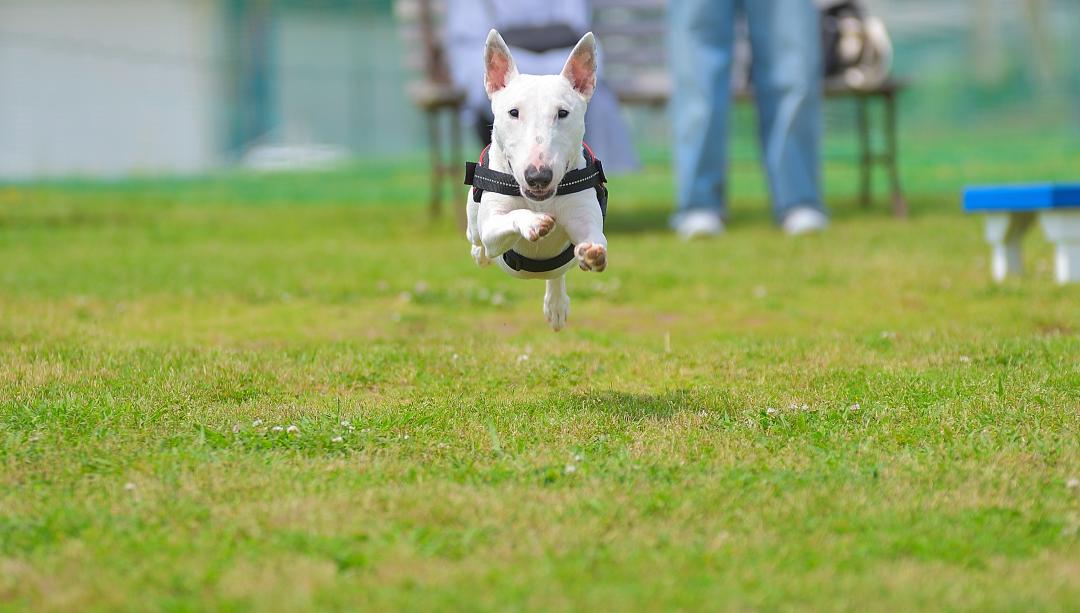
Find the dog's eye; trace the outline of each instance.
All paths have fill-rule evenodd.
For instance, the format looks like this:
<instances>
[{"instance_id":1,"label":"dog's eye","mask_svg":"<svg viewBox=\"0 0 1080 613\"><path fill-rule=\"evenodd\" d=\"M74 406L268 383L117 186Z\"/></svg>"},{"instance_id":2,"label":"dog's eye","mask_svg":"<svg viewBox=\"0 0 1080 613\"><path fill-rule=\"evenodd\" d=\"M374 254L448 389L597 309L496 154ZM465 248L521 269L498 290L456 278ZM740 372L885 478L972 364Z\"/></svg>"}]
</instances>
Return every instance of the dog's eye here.
<instances>
[{"instance_id":1,"label":"dog's eye","mask_svg":"<svg viewBox=\"0 0 1080 613\"><path fill-rule=\"evenodd\" d=\"M509 115L514 118L518 118L519 114L519 113L518 109L514 108L516 109L512 109L509 111Z\"/></svg>"},{"instance_id":2,"label":"dog's eye","mask_svg":"<svg viewBox=\"0 0 1080 613\"><path fill-rule=\"evenodd\" d=\"M569 111L564 109L560 109L557 114L558 119L564 119L569 116Z\"/></svg>"}]
</instances>

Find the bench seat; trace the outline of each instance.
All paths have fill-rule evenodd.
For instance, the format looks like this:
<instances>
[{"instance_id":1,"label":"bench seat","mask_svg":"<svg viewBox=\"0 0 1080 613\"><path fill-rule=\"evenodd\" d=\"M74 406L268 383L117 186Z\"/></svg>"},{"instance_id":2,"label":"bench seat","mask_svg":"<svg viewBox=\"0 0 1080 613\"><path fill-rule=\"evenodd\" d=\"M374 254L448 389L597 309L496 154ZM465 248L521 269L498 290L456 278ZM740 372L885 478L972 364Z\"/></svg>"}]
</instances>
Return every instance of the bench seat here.
<instances>
[{"instance_id":1,"label":"bench seat","mask_svg":"<svg viewBox=\"0 0 1080 613\"><path fill-rule=\"evenodd\" d=\"M976 186L966 188L963 195L963 208L966 212L986 215L986 239L992 246L991 261L993 279L1000 282L1010 275L1020 275L1023 271L1021 244L1024 234L1037 218L1046 236L1055 246L1055 278L1060 284L1080 282L1080 184L1039 183L1035 184Z\"/></svg>"}]
</instances>

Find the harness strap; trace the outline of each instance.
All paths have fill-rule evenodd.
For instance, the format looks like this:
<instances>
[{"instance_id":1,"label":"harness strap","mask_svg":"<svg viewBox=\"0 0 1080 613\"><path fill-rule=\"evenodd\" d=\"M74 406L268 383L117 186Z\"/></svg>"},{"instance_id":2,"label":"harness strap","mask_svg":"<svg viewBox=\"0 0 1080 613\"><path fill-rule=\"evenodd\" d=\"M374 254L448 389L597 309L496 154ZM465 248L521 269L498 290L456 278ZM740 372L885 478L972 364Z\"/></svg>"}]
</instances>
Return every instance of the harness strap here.
<instances>
[{"instance_id":1,"label":"harness strap","mask_svg":"<svg viewBox=\"0 0 1080 613\"><path fill-rule=\"evenodd\" d=\"M488 153L490 146L483 148L477 162L465 162L464 184L473 186L473 201L479 203L484 190L515 197L521 195L520 186L512 174L492 170L489 166ZM556 195L565 195L579 192L607 182L601 162L587 145L583 143L583 150L587 163L584 168L572 170L566 173L557 188Z\"/></svg>"},{"instance_id":2,"label":"harness strap","mask_svg":"<svg viewBox=\"0 0 1080 613\"><path fill-rule=\"evenodd\" d=\"M504 253L502 257L504 261L512 270L536 273L546 272L560 268L575 258L575 248L572 244L555 257L542 260L538 260L526 257L515 251L511 250Z\"/></svg>"},{"instance_id":3,"label":"harness strap","mask_svg":"<svg viewBox=\"0 0 1080 613\"><path fill-rule=\"evenodd\" d=\"M466 179L465 183L474 187L473 197L475 202L479 202L480 197L485 190L509 196L521 196L519 185L512 175L491 170L490 168L471 162L466 162Z\"/></svg>"}]
</instances>

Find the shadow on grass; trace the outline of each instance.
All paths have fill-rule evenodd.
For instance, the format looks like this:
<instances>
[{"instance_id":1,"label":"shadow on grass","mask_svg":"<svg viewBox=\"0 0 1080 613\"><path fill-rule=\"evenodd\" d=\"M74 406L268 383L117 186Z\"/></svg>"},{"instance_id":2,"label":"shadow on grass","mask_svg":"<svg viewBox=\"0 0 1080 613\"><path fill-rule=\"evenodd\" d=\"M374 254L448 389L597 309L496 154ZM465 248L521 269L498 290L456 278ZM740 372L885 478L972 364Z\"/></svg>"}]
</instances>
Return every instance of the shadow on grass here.
<instances>
[{"instance_id":1,"label":"shadow on grass","mask_svg":"<svg viewBox=\"0 0 1080 613\"><path fill-rule=\"evenodd\" d=\"M620 210L613 202L605 223L605 232L612 234L645 234L670 232L670 220L674 210L672 205L659 206L653 205L646 206L632 205ZM889 219L893 216L887 195L879 193L865 208L857 196L845 196L828 199L829 215L836 221ZM728 225L736 227L773 226L774 222L769 202L760 200L734 202L729 210ZM916 194L907 194L912 217L934 210L941 210L948 207L941 197Z\"/></svg>"},{"instance_id":2,"label":"shadow on grass","mask_svg":"<svg viewBox=\"0 0 1080 613\"><path fill-rule=\"evenodd\" d=\"M44 211L21 212L17 214L10 214L0 211L0 228L25 229L42 228L51 230L55 229L101 227L114 227L143 225L147 222L136 215L120 212L88 212L73 210L48 210Z\"/></svg>"},{"instance_id":3,"label":"shadow on grass","mask_svg":"<svg viewBox=\"0 0 1080 613\"><path fill-rule=\"evenodd\" d=\"M587 411L612 415L617 415L633 419L669 419L680 412L725 409L727 404L718 398L710 399L700 391L689 389L683 389L654 394L647 394L624 392L610 390L602 391L593 391L576 394L573 398L573 404Z\"/></svg>"},{"instance_id":4,"label":"shadow on grass","mask_svg":"<svg viewBox=\"0 0 1080 613\"><path fill-rule=\"evenodd\" d=\"M670 220L674 212L673 206L650 206L646 207L636 206L620 210L609 208L609 214L605 221L605 232L612 234L636 234L667 233L671 232ZM736 207L729 211L728 223L737 226L765 225L772 223L772 217L767 204L762 202L748 202Z\"/></svg>"},{"instance_id":5,"label":"shadow on grass","mask_svg":"<svg viewBox=\"0 0 1080 613\"><path fill-rule=\"evenodd\" d=\"M620 210L609 208L609 213L605 221L605 232L617 234L631 234L663 232L668 230L671 209L667 208L652 207L646 208L636 207Z\"/></svg>"}]
</instances>

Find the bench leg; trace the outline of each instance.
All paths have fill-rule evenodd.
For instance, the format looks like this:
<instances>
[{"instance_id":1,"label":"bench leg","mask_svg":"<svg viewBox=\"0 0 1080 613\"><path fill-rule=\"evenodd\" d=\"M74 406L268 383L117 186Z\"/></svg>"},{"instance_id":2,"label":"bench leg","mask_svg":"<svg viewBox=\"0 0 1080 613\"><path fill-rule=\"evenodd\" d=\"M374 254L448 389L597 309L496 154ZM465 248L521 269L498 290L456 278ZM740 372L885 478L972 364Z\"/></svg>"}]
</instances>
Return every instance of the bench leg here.
<instances>
[{"instance_id":1,"label":"bench leg","mask_svg":"<svg viewBox=\"0 0 1080 613\"><path fill-rule=\"evenodd\" d=\"M1035 216L1031 213L995 213L987 215L985 239L992 245L991 264L993 280L1000 282L1010 275L1021 275L1023 270L1021 242L1024 234L1033 222Z\"/></svg>"},{"instance_id":2,"label":"bench leg","mask_svg":"<svg viewBox=\"0 0 1080 613\"><path fill-rule=\"evenodd\" d=\"M461 186L461 175L463 161L461 127L461 109L456 106L449 107L451 127L450 157L448 161L448 169L447 173L450 193L452 199L456 195L460 195L455 202L455 207L457 222L460 230L465 231L467 224L464 190Z\"/></svg>"},{"instance_id":3,"label":"bench leg","mask_svg":"<svg viewBox=\"0 0 1080 613\"><path fill-rule=\"evenodd\" d=\"M1060 284L1080 282L1080 211L1046 211L1039 214L1040 223L1046 236L1055 246L1055 279Z\"/></svg>"},{"instance_id":4,"label":"bench leg","mask_svg":"<svg viewBox=\"0 0 1080 613\"><path fill-rule=\"evenodd\" d=\"M893 212L896 217L907 217L908 213L907 203L903 195L899 177L898 162L896 97L892 92L885 97L886 160L889 175Z\"/></svg>"},{"instance_id":5,"label":"bench leg","mask_svg":"<svg viewBox=\"0 0 1080 613\"><path fill-rule=\"evenodd\" d=\"M427 110L426 115L431 164L431 189L429 211L431 217L439 217L441 210L441 201L442 191L441 187L442 163L442 148L437 109Z\"/></svg>"},{"instance_id":6,"label":"bench leg","mask_svg":"<svg viewBox=\"0 0 1080 613\"><path fill-rule=\"evenodd\" d=\"M871 205L872 191L871 181L872 177L872 161L870 145L870 136L867 98L859 96L855 98L857 127L859 142L860 176L860 204L864 209Z\"/></svg>"}]
</instances>

